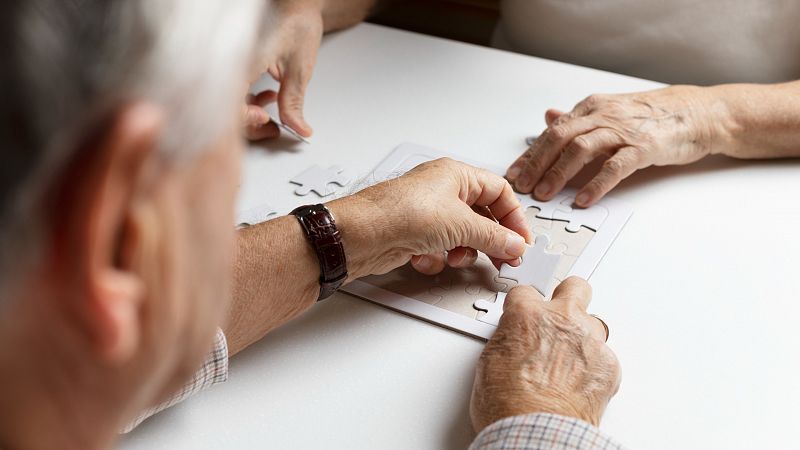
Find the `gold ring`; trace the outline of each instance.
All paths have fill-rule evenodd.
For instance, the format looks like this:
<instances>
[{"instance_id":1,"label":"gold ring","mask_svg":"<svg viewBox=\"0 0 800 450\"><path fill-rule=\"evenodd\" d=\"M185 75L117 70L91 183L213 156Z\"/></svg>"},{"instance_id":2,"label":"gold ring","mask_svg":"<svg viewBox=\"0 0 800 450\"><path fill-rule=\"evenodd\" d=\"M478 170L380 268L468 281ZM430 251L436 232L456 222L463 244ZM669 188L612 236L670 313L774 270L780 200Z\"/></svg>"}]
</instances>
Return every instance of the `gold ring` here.
<instances>
[{"instance_id":1,"label":"gold ring","mask_svg":"<svg viewBox=\"0 0 800 450\"><path fill-rule=\"evenodd\" d=\"M596 318L602 324L605 331L605 342L607 342L609 335L609 328L605 321L598 316L594 314L590 314L590 316Z\"/></svg>"}]
</instances>

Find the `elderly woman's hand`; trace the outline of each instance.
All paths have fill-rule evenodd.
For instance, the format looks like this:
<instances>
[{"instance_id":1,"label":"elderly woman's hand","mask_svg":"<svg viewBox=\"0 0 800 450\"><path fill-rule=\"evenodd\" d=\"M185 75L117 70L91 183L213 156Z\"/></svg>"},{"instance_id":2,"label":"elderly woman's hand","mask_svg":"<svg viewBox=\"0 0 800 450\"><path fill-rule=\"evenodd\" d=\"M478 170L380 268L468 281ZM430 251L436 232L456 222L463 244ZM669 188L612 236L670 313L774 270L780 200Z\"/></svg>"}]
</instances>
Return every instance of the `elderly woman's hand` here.
<instances>
[{"instance_id":1,"label":"elderly woman's hand","mask_svg":"<svg viewBox=\"0 0 800 450\"><path fill-rule=\"evenodd\" d=\"M595 177L581 188L576 198L577 206L587 207L595 203L622 180L637 170L653 165L659 166L691 163L709 154L719 131L719 123L710 115L714 106L711 94L703 88L687 86L675 86L648 92L616 95L593 95L582 101L568 114L549 109L546 114L547 128L528 150L509 167L507 177L518 191L524 193L532 192L540 200L550 200L587 164L600 157L608 157Z\"/></svg>"},{"instance_id":2,"label":"elderly woman's hand","mask_svg":"<svg viewBox=\"0 0 800 450\"><path fill-rule=\"evenodd\" d=\"M618 360L604 342L606 336L605 326L597 319L587 314L586 310L591 298L591 289L587 282L572 276L557 287L551 301L547 302L536 290L528 286L516 287L508 294L497 330L486 346L479 361L471 400L470 411L473 427L479 432L488 425L507 417L535 413L551 413L577 418L597 426L611 397L617 392L621 378Z\"/></svg>"},{"instance_id":3,"label":"elderly woman's hand","mask_svg":"<svg viewBox=\"0 0 800 450\"><path fill-rule=\"evenodd\" d=\"M381 183L329 204L341 229L351 275L355 277L384 273L410 262L420 272L432 274L442 270L446 264L457 267L472 264L477 256L476 250L484 252L498 265L504 261L516 266L525 249L525 243L533 240L522 209L511 187L505 179L485 170L446 158L422 164L399 178Z\"/></svg>"}]
</instances>

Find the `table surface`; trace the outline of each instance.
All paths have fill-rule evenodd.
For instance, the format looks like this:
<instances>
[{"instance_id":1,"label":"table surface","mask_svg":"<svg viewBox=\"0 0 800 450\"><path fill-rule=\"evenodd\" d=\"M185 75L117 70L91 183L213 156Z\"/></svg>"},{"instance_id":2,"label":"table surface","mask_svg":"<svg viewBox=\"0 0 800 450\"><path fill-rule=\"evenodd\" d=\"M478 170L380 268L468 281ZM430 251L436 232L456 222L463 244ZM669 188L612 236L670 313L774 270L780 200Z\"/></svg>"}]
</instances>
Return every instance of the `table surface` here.
<instances>
[{"instance_id":1,"label":"table surface","mask_svg":"<svg viewBox=\"0 0 800 450\"><path fill-rule=\"evenodd\" d=\"M591 278L595 296L590 311L603 316L611 328L610 343L623 367L623 385L609 407L601 428L628 446L639 449L786 448L793 444L800 403L798 273L800 266L800 214L796 205L797 161L746 162L713 157L686 168L651 168L626 180L612 195L632 203L636 212ZM122 441L123 449L282 448L464 449L473 437L467 411L475 364L483 343L343 294L338 294L232 359L229 381L151 419ZM524 149L524 137L544 129L543 112L550 107L569 109L588 94L637 91L661 86L652 82L365 24L325 38L307 100L307 118L316 129L312 145L296 145L282 138L254 149L246 158L240 208L272 201L285 212L287 196L274 190L276 182L313 164L341 164L364 174L399 143L412 141L496 165L507 165Z\"/></svg>"}]
</instances>

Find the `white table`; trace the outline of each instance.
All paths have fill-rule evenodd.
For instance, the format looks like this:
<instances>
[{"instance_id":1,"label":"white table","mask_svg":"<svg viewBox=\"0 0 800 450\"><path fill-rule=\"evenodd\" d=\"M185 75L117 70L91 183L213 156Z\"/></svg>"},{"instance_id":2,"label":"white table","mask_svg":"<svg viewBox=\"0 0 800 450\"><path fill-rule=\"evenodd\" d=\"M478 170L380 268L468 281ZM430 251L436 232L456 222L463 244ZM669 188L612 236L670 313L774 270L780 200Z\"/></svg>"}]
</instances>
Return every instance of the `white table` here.
<instances>
[{"instance_id":1,"label":"white table","mask_svg":"<svg viewBox=\"0 0 800 450\"><path fill-rule=\"evenodd\" d=\"M686 169L656 168L634 176L612 194L635 205L635 214L591 279L595 294L591 309L611 324L610 344L622 361L623 382L605 417L602 428L627 445L636 449L785 448L794 445L800 400L798 274L800 266L800 218L796 198L799 163L789 161L750 163L710 158ZM229 381L148 421L124 440L123 449L296 448L464 449L473 438L467 412L474 367L483 343L339 293L233 359ZM420 143L505 166L524 148L523 138L544 128L543 113L547 107L569 108L589 93L633 91L657 87L656 83L369 25L326 37L307 101L307 117L316 130L312 145L287 150L287 141L274 142L247 157L241 203L245 206L285 197L266 190L270 180L284 179L312 164L346 164L364 174L401 141Z\"/></svg>"}]
</instances>

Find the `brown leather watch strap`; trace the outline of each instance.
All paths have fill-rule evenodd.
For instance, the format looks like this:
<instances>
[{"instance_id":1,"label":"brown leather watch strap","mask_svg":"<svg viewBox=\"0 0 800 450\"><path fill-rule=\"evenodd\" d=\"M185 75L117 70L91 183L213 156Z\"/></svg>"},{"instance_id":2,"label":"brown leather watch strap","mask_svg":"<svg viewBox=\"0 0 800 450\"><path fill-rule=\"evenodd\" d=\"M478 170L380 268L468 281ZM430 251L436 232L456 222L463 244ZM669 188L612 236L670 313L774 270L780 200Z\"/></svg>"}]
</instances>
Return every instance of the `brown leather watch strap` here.
<instances>
[{"instance_id":1,"label":"brown leather watch strap","mask_svg":"<svg viewBox=\"0 0 800 450\"><path fill-rule=\"evenodd\" d=\"M341 239L341 235L329 210L323 204L300 206L291 212L298 220L318 258L321 272L319 280L320 286L319 301L328 297L341 287L348 275L345 254Z\"/></svg>"}]
</instances>

